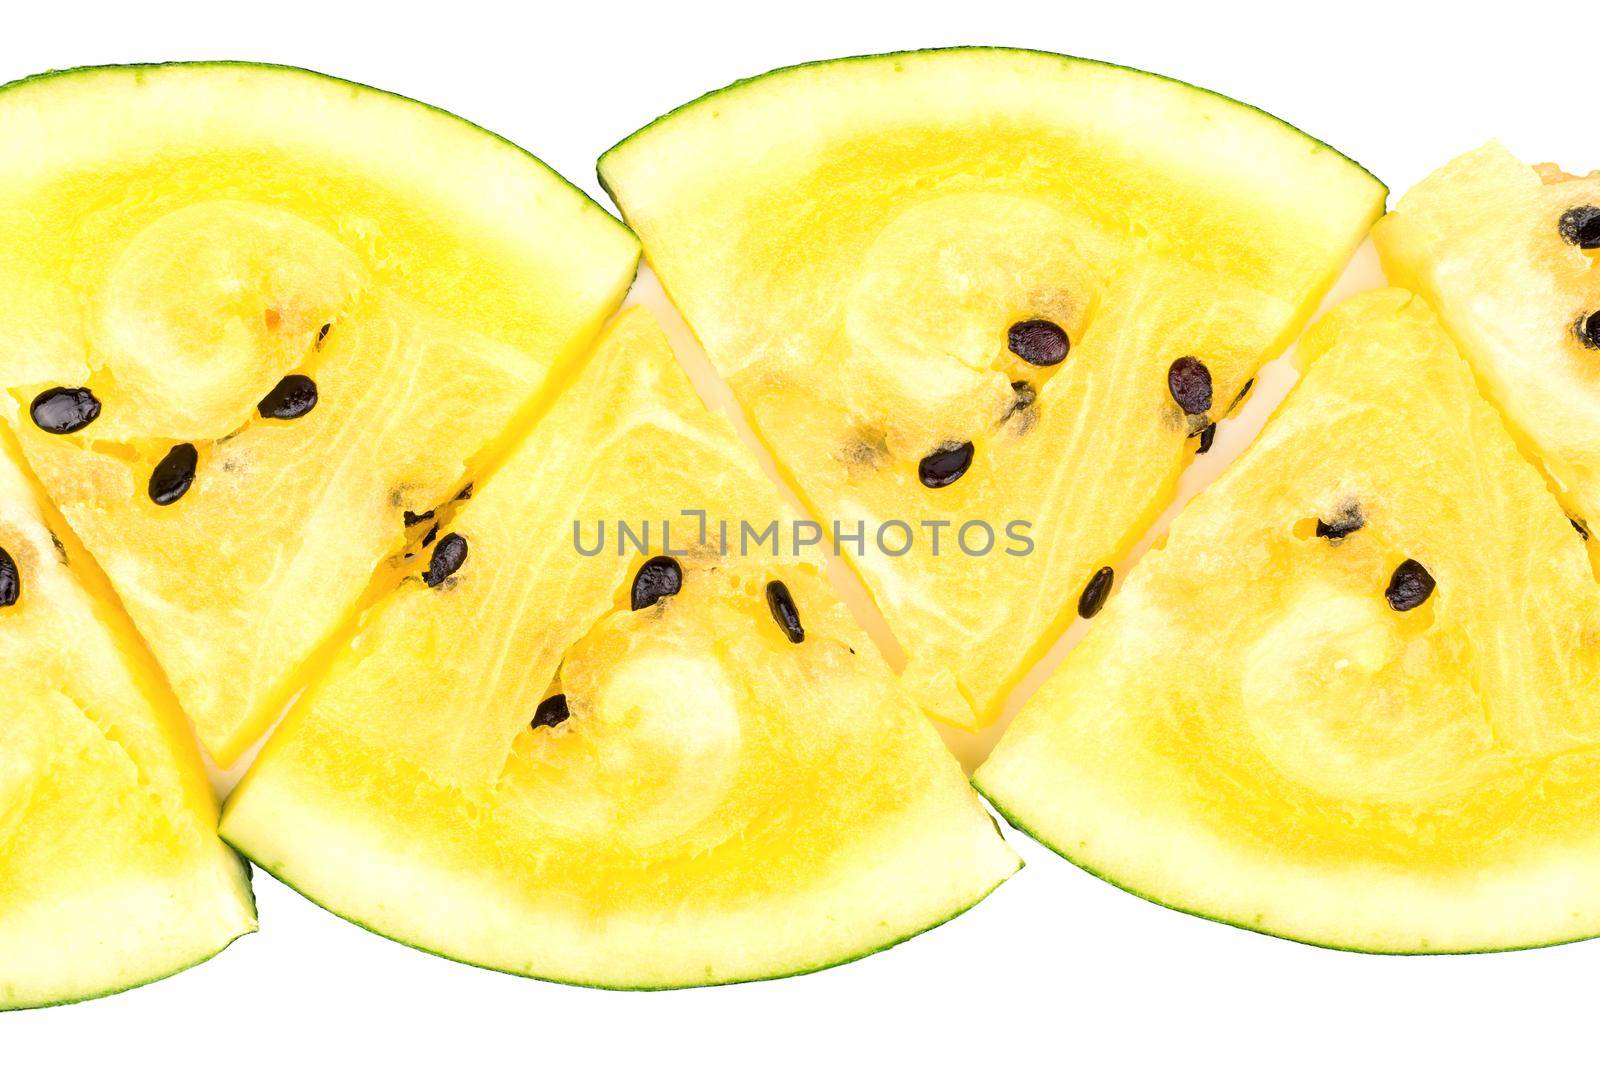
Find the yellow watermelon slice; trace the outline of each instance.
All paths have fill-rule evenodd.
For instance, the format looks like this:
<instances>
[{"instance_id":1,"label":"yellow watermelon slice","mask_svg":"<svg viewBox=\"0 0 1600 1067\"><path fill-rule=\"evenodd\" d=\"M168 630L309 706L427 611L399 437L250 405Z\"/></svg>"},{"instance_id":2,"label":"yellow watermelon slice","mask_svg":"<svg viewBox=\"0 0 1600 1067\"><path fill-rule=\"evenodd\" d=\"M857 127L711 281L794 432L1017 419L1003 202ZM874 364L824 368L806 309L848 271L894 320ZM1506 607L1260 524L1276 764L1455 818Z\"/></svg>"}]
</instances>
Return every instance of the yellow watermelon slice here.
<instances>
[{"instance_id":1,"label":"yellow watermelon slice","mask_svg":"<svg viewBox=\"0 0 1600 1067\"><path fill-rule=\"evenodd\" d=\"M1111 569L1168 501L1179 473L1246 389L1260 364L1287 345L1384 205L1385 188L1348 158L1261 111L1186 84L1110 65L1036 52L971 48L846 59L781 70L708 95L661 118L605 153L599 172L671 295L803 499L831 525L909 657L904 676L920 702L940 718L971 728L993 720L1007 691L1077 613L1094 614L1110 587Z\"/></svg>"},{"instance_id":2,"label":"yellow watermelon slice","mask_svg":"<svg viewBox=\"0 0 1600 1067\"><path fill-rule=\"evenodd\" d=\"M1600 172L1579 179L1550 166L1528 167L1495 142L1455 159L1410 191L1373 233L1384 267L1391 279L1426 295L1480 378L1487 393L1542 462L1581 528L1600 519L1600 258Z\"/></svg>"},{"instance_id":3,"label":"yellow watermelon slice","mask_svg":"<svg viewBox=\"0 0 1600 1067\"><path fill-rule=\"evenodd\" d=\"M1600 933L1600 745L1600 595L1579 540L1535 468L1526 462L1422 298L1390 288L1357 296L1329 314L1301 343L1311 368L1245 455L1176 518L1165 545L1142 560L1098 624L1017 718L975 781L1010 820L1089 871L1168 906L1282 936L1341 948L1402 953L1493 950L1570 940Z\"/></svg>"},{"instance_id":4,"label":"yellow watermelon slice","mask_svg":"<svg viewBox=\"0 0 1600 1067\"><path fill-rule=\"evenodd\" d=\"M8 679L0 694L0 1010L87 999L152 981L204 960L256 926L247 870L216 835L217 808L189 728L126 619L112 606L90 558L26 479L7 433L0 428L0 657Z\"/></svg>"},{"instance_id":5,"label":"yellow watermelon slice","mask_svg":"<svg viewBox=\"0 0 1600 1067\"><path fill-rule=\"evenodd\" d=\"M530 156L465 121L400 97L303 71L239 63L87 69L31 79L0 90L0 244L0 396L34 470L107 574L218 763L231 764L306 680L315 650L351 616L376 567L407 542L407 522L452 499L496 456L569 359L587 345L632 279L637 242L614 220ZM411 541L430 529L413 521Z\"/></svg>"},{"instance_id":6,"label":"yellow watermelon slice","mask_svg":"<svg viewBox=\"0 0 1600 1067\"><path fill-rule=\"evenodd\" d=\"M227 804L222 833L261 866L327 908L377 932L451 958L526 975L608 987L670 987L767 978L832 965L893 944L968 908L1019 867L936 735L827 584L815 552L792 552L788 536L741 554L736 531L792 519L726 421L701 406L648 312L632 310L609 329L592 361L499 469L445 520L439 537L289 714ZM644 542L614 540L616 522L672 521Z\"/></svg>"}]
</instances>

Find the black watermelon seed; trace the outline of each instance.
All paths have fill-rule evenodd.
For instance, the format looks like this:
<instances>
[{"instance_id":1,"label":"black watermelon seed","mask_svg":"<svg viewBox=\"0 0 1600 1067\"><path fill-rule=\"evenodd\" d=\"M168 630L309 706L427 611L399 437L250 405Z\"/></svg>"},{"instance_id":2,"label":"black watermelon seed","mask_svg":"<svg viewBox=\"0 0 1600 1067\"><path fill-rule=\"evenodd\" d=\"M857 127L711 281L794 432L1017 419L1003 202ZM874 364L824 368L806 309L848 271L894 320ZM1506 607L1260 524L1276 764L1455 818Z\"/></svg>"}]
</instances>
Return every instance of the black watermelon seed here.
<instances>
[{"instance_id":1,"label":"black watermelon seed","mask_svg":"<svg viewBox=\"0 0 1600 1067\"><path fill-rule=\"evenodd\" d=\"M974 446L970 441L959 444L944 446L928 454L919 462L919 478L924 485L930 488L941 488L952 484L964 475L970 466L974 455Z\"/></svg>"},{"instance_id":2,"label":"black watermelon seed","mask_svg":"<svg viewBox=\"0 0 1600 1067\"><path fill-rule=\"evenodd\" d=\"M1092 618L1101 610L1113 585L1114 575L1113 569L1109 566L1098 569L1088 582L1080 595L1078 603L1078 614L1085 619Z\"/></svg>"},{"instance_id":3,"label":"black watermelon seed","mask_svg":"<svg viewBox=\"0 0 1600 1067\"><path fill-rule=\"evenodd\" d=\"M1195 455L1201 455L1207 453L1213 445L1216 431L1216 424L1208 422L1198 435L1199 439L1199 444Z\"/></svg>"},{"instance_id":4,"label":"black watermelon seed","mask_svg":"<svg viewBox=\"0 0 1600 1067\"><path fill-rule=\"evenodd\" d=\"M473 483L469 482L463 488L456 496L454 500L465 500L470 499L473 493L474 487Z\"/></svg>"},{"instance_id":5,"label":"black watermelon seed","mask_svg":"<svg viewBox=\"0 0 1600 1067\"><path fill-rule=\"evenodd\" d=\"M1588 529L1585 523L1575 517L1569 516L1569 521L1573 527L1584 541L1589 540L1590 534Z\"/></svg>"},{"instance_id":6,"label":"black watermelon seed","mask_svg":"<svg viewBox=\"0 0 1600 1067\"><path fill-rule=\"evenodd\" d=\"M424 584L435 588L460 569L468 556L468 544L465 538L455 533L450 533L441 538L434 548L427 571L423 575Z\"/></svg>"},{"instance_id":7,"label":"black watermelon seed","mask_svg":"<svg viewBox=\"0 0 1600 1067\"><path fill-rule=\"evenodd\" d=\"M1561 216L1558 226L1559 232L1564 240L1584 250L1593 250L1600 249L1600 206L1590 205L1582 205L1571 208Z\"/></svg>"},{"instance_id":8,"label":"black watermelon seed","mask_svg":"<svg viewBox=\"0 0 1600 1067\"><path fill-rule=\"evenodd\" d=\"M682 570L677 561L667 556L655 556L645 562L636 575L631 590L631 608L635 611L650 607L665 597L678 593L682 587Z\"/></svg>"},{"instance_id":9,"label":"black watermelon seed","mask_svg":"<svg viewBox=\"0 0 1600 1067\"><path fill-rule=\"evenodd\" d=\"M4 548L0 548L0 608L9 607L15 604L21 596L21 580L19 571L12 557Z\"/></svg>"},{"instance_id":10,"label":"black watermelon seed","mask_svg":"<svg viewBox=\"0 0 1600 1067\"><path fill-rule=\"evenodd\" d=\"M1169 367L1168 378L1169 391L1184 413L1194 415L1203 414L1209 410L1213 397L1212 380L1208 368L1199 360L1189 355L1174 361Z\"/></svg>"},{"instance_id":11,"label":"black watermelon seed","mask_svg":"<svg viewBox=\"0 0 1600 1067\"><path fill-rule=\"evenodd\" d=\"M186 494L195 480L198 461L198 452L194 444L182 443L174 446L155 467L148 482L148 492L152 501L160 506L167 506L176 502Z\"/></svg>"},{"instance_id":12,"label":"black watermelon seed","mask_svg":"<svg viewBox=\"0 0 1600 1067\"><path fill-rule=\"evenodd\" d=\"M1386 597L1392 609L1402 612L1412 610L1425 602L1434 590L1436 584L1434 579L1422 564L1413 559L1406 559L1394 570L1385 592Z\"/></svg>"},{"instance_id":13,"label":"black watermelon seed","mask_svg":"<svg viewBox=\"0 0 1600 1067\"><path fill-rule=\"evenodd\" d=\"M799 617L797 608L787 587L782 581L775 580L767 582L766 591L767 602L773 617L790 641L797 644L803 642L805 634Z\"/></svg>"},{"instance_id":14,"label":"black watermelon seed","mask_svg":"<svg viewBox=\"0 0 1600 1067\"><path fill-rule=\"evenodd\" d=\"M258 405L258 410L262 417L270 419L287 420L297 419L309 413L318 403L318 391L315 382L305 375L287 375Z\"/></svg>"},{"instance_id":15,"label":"black watermelon seed","mask_svg":"<svg viewBox=\"0 0 1600 1067\"><path fill-rule=\"evenodd\" d=\"M57 387L46 390L35 397L30 406L30 414L35 425L46 432L59 435L71 434L84 428L97 419L103 410L100 402L88 388Z\"/></svg>"},{"instance_id":16,"label":"black watermelon seed","mask_svg":"<svg viewBox=\"0 0 1600 1067\"><path fill-rule=\"evenodd\" d=\"M404 525L408 528L420 524L433 518L436 512L431 509L422 513L415 513L408 510L403 513L403 519Z\"/></svg>"},{"instance_id":17,"label":"black watermelon seed","mask_svg":"<svg viewBox=\"0 0 1600 1067\"><path fill-rule=\"evenodd\" d=\"M1576 326L1576 331L1580 341L1584 346L1589 348L1600 349L1600 311L1596 311L1579 320Z\"/></svg>"},{"instance_id":18,"label":"black watermelon seed","mask_svg":"<svg viewBox=\"0 0 1600 1067\"><path fill-rule=\"evenodd\" d=\"M564 694L555 694L540 702L531 721L531 727L535 729L542 727L553 727L567 720L570 714L567 699Z\"/></svg>"},{"instance_id":19,"label":"black watermelon seed","mask_svg":"<svg viewBox=\"0 0 1600 1067\"><path fill-rule=\"evenodd\" d=\"M1051 366L1061 363L1069 353L1070 341L1064 330L1049 320L1036 319L1014 323L1008 331L1008 346L1010 351L1026 362L1038 366Z\"/></svg>"},{"instance_id":20,"label":"black watermelon seed","mask_svg":"<svg viewBox=\"0 0 1600 1067\"><path fill-rule=\"evenodd\" d=\"M331 323L325 323L319 328L314 345L316 349L320 350L331 328Z\"/></svg>"}]
</instances>

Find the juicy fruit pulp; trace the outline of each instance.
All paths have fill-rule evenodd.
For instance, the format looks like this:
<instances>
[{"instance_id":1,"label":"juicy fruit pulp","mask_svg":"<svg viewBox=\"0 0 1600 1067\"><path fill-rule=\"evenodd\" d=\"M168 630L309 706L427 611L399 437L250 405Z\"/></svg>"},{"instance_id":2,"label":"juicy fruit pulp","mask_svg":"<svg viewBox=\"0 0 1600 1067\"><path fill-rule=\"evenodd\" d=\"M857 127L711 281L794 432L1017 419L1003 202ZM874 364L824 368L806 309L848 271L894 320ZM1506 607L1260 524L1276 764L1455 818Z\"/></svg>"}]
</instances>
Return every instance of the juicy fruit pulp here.
<instances>
[{"instance_id":1,"label":"juicy fruit pulp","mask_svg":"<svg viewBox=\"0 0 1600 1067\"><path fill-rule=\"evenodd\" d=\"M1019 716L975 780L1015 824L1106 879L1173 907L1293 938L1354 949L1405 952L1488 950L1567 940L1600 933L1600 671L1600 591L1563 511L1477 390L1470 372L1422 299L1392 288L1358 296L1331 313L1300 344L1311 368L1248 452L1175 520L1165 546L1143 559L1093 630Z\"/></svg>"},{"instance_id":2,"label":"juicy fruit pulp","mask_svg":"<svg viewBox=\"0 0 1600 1067\"><path fill-rule=\"evenodd\" d=\"M1484 389L1539 458L1571 513L1584 522L1600 517L1600 355L1587 327L1600 308L1600 268L1583 219L1600 215L1600 173L1578 179L1549 167L1525 166L1500 145L1492 143L1452 161L1408 192L1372 235L1390 279L1426 295L1483 384Z\"/></svg>"},{"instance_id":3,"label":"juicy fruit pulp","mask_svg":"<svg viewBox=\"0 0 1600 1067\"><path fill-rule=\"evenodd\" d=\"M406 543L402 515L448 500L502 445L567 359L586 346L629 283L638 251L630 234L531 157L464 121L398 97L301 71L245 64L90 69L21 82L0 92L0 237L0 385L32 468L107 574L218 763L230 764L305 681L315 650L352 615L378 567Z\"/></svg>"},{"instance_id":4,"label":"juicy fruit pulp","mask_svg":"<svg viewBox=\"0 0 1600 1067\"><path fill-rule=\"evenodd\" d=\"M852 558L909 659L904 676L921 702L941 718L972 728L997 716L1003 696L1074 616L1074 593L1124 553L1165 504L1189 455L1210 442L1211 388L1229 398L1293 336L1382 207L1384 187L1350 161L1266 114L1181 83L1092 62L1006 49L962 49L835 61L781 71L717 92L652 124L603 156L599 171L671 295L803 498L847 537L900 521L922 531L972 522L1031 524L1031 553L937 551L926 531L904 555L859 550Z\"/></svg>"},{"instance_id":5,"label":"juicy fruit pulp","mask_svg":"<svg viewBox=\"0 0 1600 1067\"><path fill-rule=\"evenodd\" d=\"M361 632L280 726L226 807L223 834L259 864L332 910L385 934L450 957L519 973L600 986L684 986L776 976L833 964L891 944L969 907L1018 866L935 734L830 590L814 556L716 553L721 521L757 525L790 516L724 420L703 409L647 312L626 312L548 414L447 523L472 549L450 582L434 587L412 578L375 606ZM576 529L667 517L674 555L578 550ZM767 602L775 583L806 630L798 643ZM704 509L704 528L679 509Z\"/></svg>"},{"instance_id":6,"label":"juicy fruit pulp","mask_svg":"<svg viewBox=\"0 0 1600 1067\"><path fill-rule=\"evenodd\" d=\"M245 869L215 834L216 806L187 726L125 619L110 606L81 549L57 542L49 524L53 519L22 472L10 442L0 439L0 658L7 679L0 691L0 1010L79 1000L146 983L203 960L256 926Z\"/></svg>"}]
</instances>

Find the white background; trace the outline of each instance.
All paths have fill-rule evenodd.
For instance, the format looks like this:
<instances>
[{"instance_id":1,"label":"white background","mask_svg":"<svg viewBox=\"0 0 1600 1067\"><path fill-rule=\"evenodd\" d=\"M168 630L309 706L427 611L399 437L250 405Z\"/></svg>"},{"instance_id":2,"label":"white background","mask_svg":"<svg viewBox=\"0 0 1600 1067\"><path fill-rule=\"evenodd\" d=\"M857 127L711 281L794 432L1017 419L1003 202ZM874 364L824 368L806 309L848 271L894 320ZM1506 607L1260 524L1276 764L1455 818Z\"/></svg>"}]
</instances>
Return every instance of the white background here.
<instances>
[{"instance_id":1,"label":"white background","mask_svg":"<svg viewBox=\"0 0 1600 1067\"><path fill-rule=\"evenodd\" d=\"M1011 832L1029 866L972 913L890 952L817 975L740 987L648 994L594 992L503 976L432 958L347 925L258 873L261 930L203 966L141 990L82 1005L0 1016L0 1065L345 1059L360 1063L591 1062L1039 1061L1464 1062L1594 1059L1600 942L1494 956L1408 959L1359 956L1303 947L1169 912L1108 887ZM1273 111L1354 156L1399 192L1453 155L1495 136L1531 162L1550 158L1577 172L1600 166L1600 10L1594 3L1461 5L1156 3L923 3L898 7L810 0L795 5L575 2L539 10L457 1L424 5L141 3L100 7L51 2L0 6L0 81L50 68L96 63L205 58L257 59L307 66L410 95L462 114L529 148L605 204L592 173L598 153L654 116L707 90L778 65L839 55L958 43L1014 44L1107 59L1188 79ZM1190 489L1238 449L1290 376L1281 370L1189 479ZM1345 290L1378 282L1366 254L1340 284Z\"/></svg>"}]
</instances>

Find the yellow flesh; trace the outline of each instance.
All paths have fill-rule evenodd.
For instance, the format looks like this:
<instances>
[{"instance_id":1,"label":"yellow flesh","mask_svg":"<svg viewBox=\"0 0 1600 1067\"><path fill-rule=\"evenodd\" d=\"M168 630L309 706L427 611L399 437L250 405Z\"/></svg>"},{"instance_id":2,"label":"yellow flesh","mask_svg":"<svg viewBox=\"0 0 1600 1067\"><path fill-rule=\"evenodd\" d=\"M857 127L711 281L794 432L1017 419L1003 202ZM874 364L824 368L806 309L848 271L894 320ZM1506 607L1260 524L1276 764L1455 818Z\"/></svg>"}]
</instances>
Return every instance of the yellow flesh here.
<instances>
[{"instance_id":1,"label":"yellow flesh","mask_svg":"<svg viewBox=\"0 0 1600 1067\"><path fill-rule=\"evenodd\" d=\"M1181 355L1201 358L1213 376L1212 419L1221 418L1260 364L1287 343L1382 207L1384 188L1348 160L1260 112L1176 82L1100 64L1035 53L970 49L832 62L775 73L707 97L633 136L601 159L601 174L671 294L804 499L849 536L864 522L869 546L852 557L909 658L904 676L921 702L940 718L973 728L993 719L1006 692L1072 618L1080 590L1099 567L1116 562L1167 502L1203 421L1182 414L1167 391L1167 368ZM1007 351L1007 328L1030 318L1048 318L1068 331L1072 353L1056 368L1034 368ZM974 465L951 487L930 490L918 480L918 460L947 442L974 442ZM907 522L917 534L911 553L892 557L872 543L880 523ZM976 520L997 531L997 549L971 556L954 541L960 527ZM1013 380L1028 380L1039 392L1032 409L1012 415ZM1032 553L1008 554L1012 522L1031 523ZM969 547L982 551L983 528L972 527ZM935 555L932 523L948 522Z\"/></svg>"},{"instance_id":2,"label":"yellow flesh","mask_svg":"<svg viewBox=\"0 0 1600 1067\"><path fill-rule=\"evenodd\" d=\"M1019 825L1079 864L1158 902L1285 936L1348 948L1406 952L1508 948L1600 933L1600 596L1577 535L1421 299L1392 288L1358 296L1330 314L1300 344L1313 366L1244 457L1177 517L1165 546L1143 560L1086 639L1024 709L975 781ZM1403 559L1418 559L1439 583L1424 605L1404 613L1389 608L1383 590ZM1354 501L1367 525L1338 542L1313 535L1316 518L1330 519Z\"/></svg>"},{"instance_id":3,"label":"yellow flesh","mask_svg":"<svg viewBox=\"0 0 1600 1067\"><path fill-rule=\"evenodd\" d=\"M1525 165L1495 142L1453 160L1410 191L1373 233L1387 275L1427 296L1496 404L1536 452L1573 512L1587 521L1600 521L1600 351L1582 345L1574 324L1600 310L1600 252L1582 250L1561 237L1558 224L1568 208L1600 204L1600 172L1581 179Z\"/></svg>"},{"instance_id":4,"label":"yellow flesh","mask_svg":"<svg viewBox=\"0 0 1600 1067\"><path fill-rule=\"evenodd\" d=\"M256 926L248 884L241 862L215 835L216 807L188 727L127 623L105 600L87 556L64 529L57 549L45 510L23 474L8 440L0 439L0 545L16 562L23 586L19 601L0 610L0 658L9 680L0 697L0 1010L96 996L159 978L208 957Z\"/></svg>"},{"instance_id":5,"label":"yellow flesh","mask_svg":"<svg viewBox=\"0 0 1600 1067\"><path fill-rule=\"evenodd\" d=\"M215 65L90 70L28 82L0 94L0 227L8 252L0 263L0 384L30 464L108 575L218 763L232 763L302 683L314 649L349 616L379 564L404 546L403 511L423 512L451 498L494 454L567 360L586 345L629 284L638 251L630 234L528 155L461 120L410 101L298 70ZM30 400L49 386L90 386L105 408L98 421L72 436L45 435L27 417ZM195 487L172 507L155 507L146 491L152 468L177 441L195 443L201 455ZM264 421L255 406L286 373L310 374L320 390L317 409L297 421Z\"/></svg>"},{"instance_id":6,"label":"yellow flesh","mask_svg":"<svg viewBox=\"0 0 1600 1067\"><path fill-rule=\"evenodd\" d=\"M681 986L774 976L843 961L913 934L969 906L1018 867L936 736L827 585L813 554L714 555L679 509L705 508L713 543L722 518L758 527L788 514L724 420L701 407L648 313L633 310L612 326L591 362L532 433L447 524L469 544L465 566L436 588L411 578L373 608L361 632L288 716L227 805L223 834L261 865L336 912L397 939L471 963L566 981L611 986ZM591 547L597 522L671 519L671 545L683 550L684 590L643 611L629 611L627 596L642 555L662 551L658 524L650 550L582 556L573 548L574 521ZM772 578L788 584L807 632L793 645L771 617L763 590ZM559 727L528 728L537 703L553 691L566 693L572 717Z\"/></svg>"}]
</instances>

